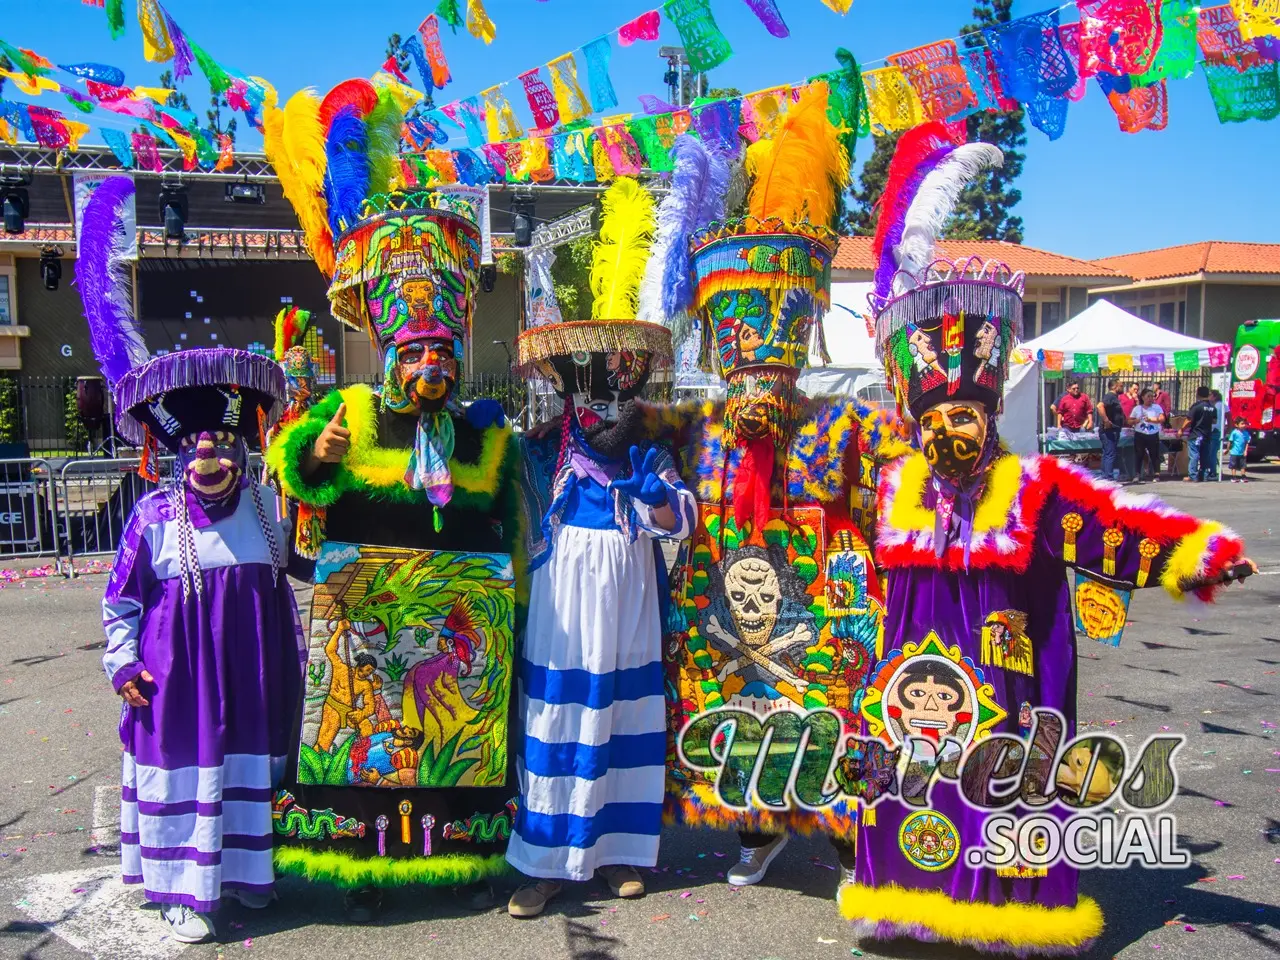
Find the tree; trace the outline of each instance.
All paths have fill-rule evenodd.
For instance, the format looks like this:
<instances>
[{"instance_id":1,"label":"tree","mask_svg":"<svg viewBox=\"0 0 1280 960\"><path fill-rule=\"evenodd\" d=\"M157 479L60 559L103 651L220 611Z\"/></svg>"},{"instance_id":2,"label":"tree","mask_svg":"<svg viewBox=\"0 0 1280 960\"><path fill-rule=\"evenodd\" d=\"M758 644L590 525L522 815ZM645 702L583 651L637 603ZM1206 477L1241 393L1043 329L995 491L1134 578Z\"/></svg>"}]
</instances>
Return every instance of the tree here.
<instances>
[{"instance_id":1,"label":"tree","mask_svg":"<svg viewBox=\"0 0 1280 960\"><path fill-rule=\"evenodd\" d=\"M160 86L164 89L175 91L168 98L166 105L183 110L190 111L189 101L185 94L177 91L177 87L172 70L166 70L160 74L159 80Z\"/></svg>"},{"instance_id":2,"label":"tree","mask_svg":"<svg viewBox=\"0 0 1280 960\"><path fill-rule=\"evenodd\" d=\"M964 190L958 199L955 214L948 226L946 236L963 239L996 239L1016 243L1023 242L1023 220L1010 212L1022 197L1014 185L1023 168L1026 155L1019 149L1027 145L1024 109L1019 105L1014 110L977 113L966 119L968 140L994 144L1004 152L1004 162L1001 168L987 172ZM1010 21L1012 0L980 0L973 10L975 22L961 29L966 49L984 48L981 28Z\"/></svg>"},{"instance_id":3,"label":"tree","mask_svg":"<svg viewBox=\"0 0 1280 960\"><path fill-rule=\"evenodd\" d=\"M712 99L729 99L743 96L742 93L737 87L714 87L709 90L706 96Z\"/></svg>"},{"instance_id":4,"label":"tree","mask_svg":"<svg viewBox=\"0 0 1280 960\"><path fill-rule=\"evenodd\" d=\"M230 111L230 107L224 95L211 94L210 107L206 112L206 117L209 125L208 129L216 146L221 142L221 138L224 134L230 137L231 143L234 147L238 120L233 116L224 126L220 111L224 106Z\"/></svg>"},{"instance_id":5,"label":"tree","mask_svg":"<svg viewBox=\"0 0 1280 960\"><path fill-rule=\"evenodd\" d=\"M858 178L856 190L852 191L841 225L841 231L846 234L860 236L873 236L876 229L879 202L887 179L889 164L895 151L900 133L890 133L876 138L873 152L865 162Z\"/></svg>"},{"instance_id":6,"label":"tree","mask_svg":"<svg viewBox=\"0 0 1280 960\"><path fill-rule=\"evenodd\" d=\"M1003 167L983 175L961 193L954 214L943 235L957 239L996 239L1017 243L1023 240L1023 220L1010 213L1022 196L1013 185L1023 168L1025 155L1018 149L1026 145L1024 111L1020 106L1011 111L982 112L969 116L966 121L968 140L991 143L1000 147L1005 157ZM841 226L844 233L865 236L874 235L878 216L877 208L900 133L876 138L874 151L864 164ZM1009 21L1012 0L979 0L973 11L974 22L961 29L966 49L982 48L981 27Z\"/></svg>"}]
</instances>

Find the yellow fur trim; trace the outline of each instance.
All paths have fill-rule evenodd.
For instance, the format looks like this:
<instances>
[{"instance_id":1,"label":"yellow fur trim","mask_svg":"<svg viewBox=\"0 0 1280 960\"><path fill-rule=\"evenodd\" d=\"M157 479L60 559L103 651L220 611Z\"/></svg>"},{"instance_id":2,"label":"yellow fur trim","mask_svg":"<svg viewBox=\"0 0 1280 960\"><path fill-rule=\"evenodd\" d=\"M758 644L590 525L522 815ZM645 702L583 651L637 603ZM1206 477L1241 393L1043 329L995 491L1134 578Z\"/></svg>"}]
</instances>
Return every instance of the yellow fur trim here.
<instances>
[{"instance_id":1,"label":"yellow fur trim","mask_svg":"<svg viewBox=\"0 0 1280 960\"><path fill-rule=\"evenodd\" d=\"M1081 948L1101 934L1104 927L1103 914L1094 899L1081 896L1074 907L1048 908L1037 904L1010 902L1002 905L954 900L938 890L909 890L894 884L875 886L848 884L839 888L840 911L845 918L868 924L891 924L906 928L922 928L942 940L969 945L1008 945L1011 949L1034 951L1039 948Z\"/></svg>"},{"instance_id":2,"label":"yellow fur trim","mask_svg":"<svg viewBox=\"0 0 1280 960\"><path fill-rule=\"evenodd\" d=\"M1204 562L1209 552L1209 544L1212 537L1225 529L1221 523L1206 520L1193 532L1180 539L1169 555L1161 575L1161 584L1175 600L1182 600L1186 596L1181 586L1184 582L1191 580L1203 573Z\"/></svg>"},{"instance_id":3,"label":"yellow fur trim","mask_svg":"<svg viewBox=\"0 0 1280 960\"><path fill-rule=\"evenodd\" d=\"M932 531L935 524L935 513L924 506L924 497L929 479L929 466L923 454L917 452L906 458L901 468L899 485L890 508L889 524L896 530L917 532ZM1008 453L996 461L989 470L984 489L975 513L973 529L978 534L1004 528L1008 524L1010 511L1022 481L1022 471L1020 457Z\"/></svg>"},{"instance_id":4,"label":"yellow fur trim","mask_svg":"<svg viewBox=\"0 0 1280 960\"><path fill-rule=\"evenodd\" d=\"M341 390L341 395L347 406L345 422L351 433L350 446L345 462L346 467L365 484L372 487L392 487L403 484L412 451L379 446L376 442L377 432L377 399L370 385L359 384ZM473 494L495 495L502 477L501 464L512 435L510 426L490 428L484 431L480 456L475 463L461 463L453 459L448 462L454 486Z\"/></svg>"}]
</instances>

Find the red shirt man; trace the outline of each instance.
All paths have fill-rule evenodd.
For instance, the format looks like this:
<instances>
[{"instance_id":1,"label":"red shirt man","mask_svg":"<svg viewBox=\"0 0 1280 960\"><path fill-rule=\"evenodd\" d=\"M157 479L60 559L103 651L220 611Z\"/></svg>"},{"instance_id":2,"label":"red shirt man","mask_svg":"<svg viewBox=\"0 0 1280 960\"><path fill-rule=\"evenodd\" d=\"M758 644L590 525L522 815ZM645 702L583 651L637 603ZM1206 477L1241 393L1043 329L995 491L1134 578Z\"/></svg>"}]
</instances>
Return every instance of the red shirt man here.
<instances>
[{"instance_id":1,"label":"red shirt man","mask_svg":"<svg viewBox=\"0 0 1280 960\"><path fill-rule=\"evenodd\" d=\"M1060 398L1055 409L1057 416L1057 426L1075 431L1091 429L1093 414L1092 405L1089 397L1083 393L1080 384L1077 382L1070 384L1067 393Z\"/></svg>"},{"instance_id":2,"label":"red shirt man","mask_svg":"<svg viewBox=\"0 0 1280 960\"><path fill-rule=\"evenodd\" d=\"M1161 407L1167 416L1172 416L1172 402L1170 394L1163 387L1162 383L1156 383L1152 386L1155 393L1155 404Z\"/></svg>"}]
</instances>

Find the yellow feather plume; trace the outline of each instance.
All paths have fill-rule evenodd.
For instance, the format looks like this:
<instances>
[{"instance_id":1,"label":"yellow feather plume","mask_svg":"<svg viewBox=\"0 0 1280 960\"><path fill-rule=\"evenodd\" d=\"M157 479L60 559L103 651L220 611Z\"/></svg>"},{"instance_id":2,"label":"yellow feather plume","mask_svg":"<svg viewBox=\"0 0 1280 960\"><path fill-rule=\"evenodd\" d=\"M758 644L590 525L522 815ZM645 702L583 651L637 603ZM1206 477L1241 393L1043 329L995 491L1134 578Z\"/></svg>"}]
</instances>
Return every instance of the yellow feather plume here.
<instances>
[{"instance_id":1,"label":"yellow feather plume","mask_svg":"<svg viewBox=\"0 0 1280 960\"><path fill-rule=\"evenodd\" d=\"M745 170L754 180L748 199L748 214L760 220L776 218L789 223L805 220L818 225L831 225L835 216L837 196L848 186L850 179L850 160L836 129L828 117L828 88L824 82L810 84L788 111L785 118L769 139L761 139L747 149Z\"/></svg>"},{"instance_id":2,"label":"yellow feather plume","mask_svg":"<svg viewBox=\"0 0 1280 960\"><path fill-rule=\"evenodd\" d=\"M594 250L590 278L593 297L592 318L599 320L633 320L636 314L639 290L656 227L654 198L632 178L619 178L603 196L600 235Z\"/></svg>"},{"instance_id":3,"label":"yellow feather plume","mask_svg":"<svg viewBox=\"0 0 1280 960\"><path fill-rule=\"evenodd\" d=\"M327 215L327 205L324 195L324 177L326 168L325 131L319 120L320 101L314 90L304 89L293 95L281 111L269 99L264 108L264 148L279 178L283 193L292 206L306 237L307 244L317 265L326 276L331 276L335 266L332 235Z\"/></svg>"}]
</instances>

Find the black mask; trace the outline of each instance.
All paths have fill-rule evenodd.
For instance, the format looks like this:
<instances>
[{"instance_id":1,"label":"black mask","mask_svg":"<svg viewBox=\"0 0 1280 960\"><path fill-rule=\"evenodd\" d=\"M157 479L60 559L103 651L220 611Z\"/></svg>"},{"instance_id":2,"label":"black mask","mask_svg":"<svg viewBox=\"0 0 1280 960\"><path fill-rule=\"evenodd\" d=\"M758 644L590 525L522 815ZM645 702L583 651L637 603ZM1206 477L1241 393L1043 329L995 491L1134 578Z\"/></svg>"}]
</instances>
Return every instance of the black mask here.
<instances>
[{"instance_id":1,"label":"black mask","mask_svg":"<svg viewBox=\"0 0 1280 960\"><path fill-rule=\"evenodd\" d=\"M591 352L550 358L549 365L554 373L553 384L569 411L574 428L591 448L610 459L622 459L640 436L643 416L635 401L649 378L649 357L644 352Z\"/></svg>"},{"instance_id":2,"label":"black mask","mask_svg":"<svg viewBox=\"0 0 1280 960\"><path fill-rule=\"evenodd\" d=\"M981 452L981 447L973 438L965 434L949 433L944 430L936 433L924 446L924 452L927 460L935 472L944 477L953 481L963 480L973 474Z\"/></svg>"}]
</instances>

